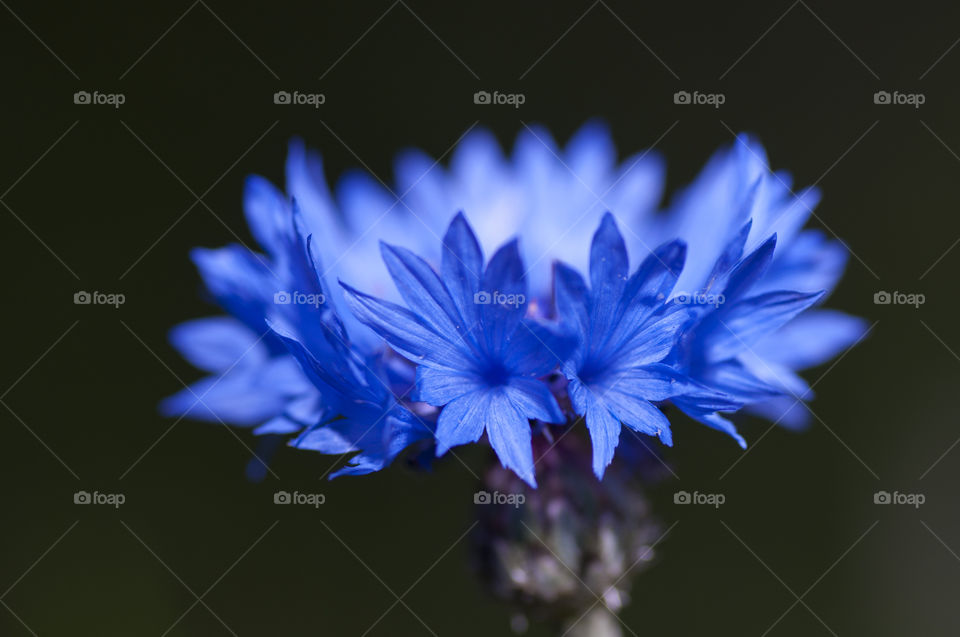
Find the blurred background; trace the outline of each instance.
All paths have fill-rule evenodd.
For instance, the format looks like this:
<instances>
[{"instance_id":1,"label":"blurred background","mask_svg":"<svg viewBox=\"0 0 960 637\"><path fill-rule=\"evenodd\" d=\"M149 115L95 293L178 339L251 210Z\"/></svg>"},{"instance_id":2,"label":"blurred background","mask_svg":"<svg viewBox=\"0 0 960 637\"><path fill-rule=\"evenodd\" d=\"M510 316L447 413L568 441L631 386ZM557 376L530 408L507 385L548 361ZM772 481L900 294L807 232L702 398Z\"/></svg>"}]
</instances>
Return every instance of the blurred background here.
<instances>
[{"instance_id":1,"label":"blurred background","mask_svg":"<svg viewBox=\"0 0 960 637\"><path fill-rule=\"evenodd\" d=\"M397 466L367 477L321 480L335 459L283 448L264 483L249 483L244 474L255 439L246 431L158 417L156 402L201 376L166 344L167 329L184 320L217 313L204 299L187 251L250 239L240 208L243 178L257 172L281 184L287 140L297 134L323 153L329 180L362 164L390 183L393 155L411 145L440 157L477 121L508 146L526 122L546 124L562 143L585 121L598 116L609 124L623 157L654 144L667 160L670 192L688 182L715 149L747 130L764 142L773 168L790 170L799 186L817 183L825 193L815 219L851 247L848 274L829 304L876 323L868 339L836 363L806 374L817 386L815 426L800 435L749 420L740 423L749 451L705 427L681 421L664 456L676 473L650 489L657 513L672 530L657 547L656 564L637 578L623 621L642 635L956 635L960 626L955 596L960 580L958 379L960 343L955 277L960 265L958 201L960 6L919 2L904 7L864 2L635 3L618 0L455 4L404 0L362 3L153 2L48 3L8 0L0 11L5 90L0 176L6 342L0 383L4 517L0 539L0 635L353 635L418 635L508 635L509 611L485 594L467 563L475 478L457 461L440 462L430 476ZM271 496L278 490L325 493L323 507L277 507ZM720 509L674 505L679 489L725 494ZM72 304L79 290L125 294L121 308ZM79 490L124 494L121 507L74 505ZM280 90L325 94L322 107L273 104ZM473 103L479 90L524 94L520 108ZM923 306L875 305L880 290L925 294ZM723 94L721 107L674 104L676 91ZM873 504L875 492L924 495L920 507ZM923 95L923 105L876 104L876 91ZM123 95L123 105L73 103L77 91ZM478 472L487 460L479 448L459 454Z\"/></svg>"}]
</instances>

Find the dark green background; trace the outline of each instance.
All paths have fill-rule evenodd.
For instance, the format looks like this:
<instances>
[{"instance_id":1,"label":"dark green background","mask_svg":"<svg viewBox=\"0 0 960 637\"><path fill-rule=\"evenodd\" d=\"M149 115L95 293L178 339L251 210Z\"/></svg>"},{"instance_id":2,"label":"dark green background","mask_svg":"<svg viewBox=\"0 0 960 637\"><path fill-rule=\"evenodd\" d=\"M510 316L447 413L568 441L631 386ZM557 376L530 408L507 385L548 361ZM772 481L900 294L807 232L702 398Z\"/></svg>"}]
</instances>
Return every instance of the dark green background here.
<instances>
[{"instance_id":1,"label":"dark green background","mask_svg":"<svg viewBox=\"0 0 960 637\"><path fill-rule=\"evenodd\" d=\"M590 116L607 119L624 154L647 147L678 121L657 147L668 159L671 190L688 181L716 147L733 141L730 129L759 134L775 168L790 169L800 185L820 181L825 197L816 214L857 254L830 305L878 321L870 337L822 378L813 408L823 422L798 435L755 422L741 425L752 449L745 455L729 439L695 424L677 423L674 449L663 452L677 474L653 490L658 513L675 527L658 548L658 564L639 578L624 619L638 635L762 635L806 591L770 635L955 635L958 630L960 449L943 455L956 441L960 348L956 283L960 248L919 278L960 237L958 48L920 78L960 36L960 8L926 2L886 7L873 2L629 3L299 3L48 3L11 0L0 9L0 47L4 80L0 182L3 203L4 341L1 484L0 635L161 635L211 584L203 601L238 635L359 635L406 590L471 525L475 478L456 461L441 462L431 476L398 467L371 477L318 482L333 459L307 452L281 451L272 467L279 477L254 486L243 478L252 436L212 425L158 418L156 402L200 376L165 343L170 325L215 311L201 300L188 249L234 241L228 227L249 243L240 208L242 179L253 171L281 181L287 139L297 133L323 153L331 179L362 161L388 182L394 152L412 144L439 156L477 119L509 144L525 122L547 124L562 141ZM403 599L437 635L505 635L509 615L473 580L461 541ZM229 634L200 603L169 632L172 636ZM399 603L370 635L425 635L426 629ZM325 492L328 502L319 510L273 505L276 489ZM675 489L723 492L728 502L719 510L673 505ZM325 93L321 109L273 105L272 94L280 89ZM521 109L473 105L472 94L480 89L525 93ZM673 105L672 94L680 89L725 93L721 109ZM122 308L75 306L71 296L80 289L125 293ZM925 293L928 302L919 309L872 304L880 289ZM126 494L121 510L72 504L78 489ZM874 105L872 95L879 89L926 94L922 108ZM125 93L122 108L73 105L75 90ZM920 509L872 504L879 489L925 494ZM460 454L479 472L485 457L475 448ZM173 226L126 277L119 276Z\"/></svg>"}]
</instances>

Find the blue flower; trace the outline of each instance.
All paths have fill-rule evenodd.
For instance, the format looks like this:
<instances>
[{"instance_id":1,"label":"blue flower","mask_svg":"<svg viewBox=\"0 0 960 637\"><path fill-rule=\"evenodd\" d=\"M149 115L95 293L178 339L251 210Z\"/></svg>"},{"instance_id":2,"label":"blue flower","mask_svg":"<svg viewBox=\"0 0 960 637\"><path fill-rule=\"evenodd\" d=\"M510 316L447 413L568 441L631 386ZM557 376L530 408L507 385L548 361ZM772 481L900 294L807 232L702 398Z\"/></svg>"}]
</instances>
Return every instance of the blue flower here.
<instances>
[{"instance_id":1,"label":"blue flower","mask_svg":"<svg viewBox=\"0 0 960 637\"><path fill-rule=\"evenodd\" d=\"M787 365L766 358L760 353L781 338L780 330L824 297L826 291L769 290L769 275L777 243L777 235L772 235L757 248L740 259L753 224L748 222L727 246L716 262L704 288L690 298L709 301L695 304L699 317L688 328L673 355L674 366L696 381L728 397L739 406L783 405L782 400L792 397L793 402L785 406L788 411L810 397L809 385ZM824 331L821 336L805 331L795 351L812 350L819 352L852 343L864 333L862 321L842 316L832 316L826 321L816 322ZM673 402L689 415L712 427L730 434L743 448L747 444L729 421L719 415L710 397L696 394L677 398ZM773 419L778 424L786 419L786 410ZM822 336L830 337L833 342L823 343Z\"/></svg>"},{"instance_id":2,"label":"blue flower","mask_svg":"<svg viewBox=\"0 0 960 637\"><path fill-rule=\"evenodd\" d=\"M323 279L311 237L302 235L303 220L296 204L288 204L262 180L250 179L245 204L253 233L270 254L270 260L233 246L217 251L201 251L195 255L214 298L241 320L215 318L185 323L172 330L171 341L192 363L215 374L165 400L160 407L167 414L253 426L257 435L297 435L289 444L329 454L354 454L345 467L330 476L367 473L383 468L411 443L432 438L432 428L398 402L387 373L382 368L378 353L353 345ZM412 377L395 379L397 391L413 382Z\"/></svg>"},{"instance_id":3,"label":"blue flower","mask_svg":"<svg viewBox=\"0 0 960 637\"><path fill-rule=\"evenodd\" d=\"M567 389L574 411L585 418L593 443L593 469L599 478L612 460L620 437L621 423L638 432L659 437L664 444L672 445L670 422L652 402L663 401L690 390L689 383L671 368L660 363L671 351L684 323L691 319L688 310L669 311L666 301L683 266L686 250L683 242L675 241L663 246L648 257L632 276L628 276L628 259L626 246L612 215L607 213L594 235L590 253L590 290L575 269L561 263L555 268L557 312L562 321L573 328L579 345L562 369L568 381Z\"/></svg>"},{"instance_id":4,"label":"blue flower","mask_svg":"<svg viewBox=\"0 0 960 637\"><path fill-rule=\"evenodd\" d=\"M408 250L382 244L382 256L399 292L410 309L366 295L344 284L349 305L359 319L376 331L396 350L417 365L417 399L442 408L437 425L437 455L444 454L450 447L478 441L485 431L503 465L514 471L529 484L536 485L529 419L535 419L550 423L563 423L566 419L547 385L539 379L558 367L570 346L565 339L547 326L524 318L527 291L517 241L508 242L495 253L484 270L481 248L463 214L457 214L444 237L441 264L442 278L425 261Z\"/></svg>"},{"instance_id":5,"label":"blue flower","mask_svg":"<svg viewBox=\"0 0 960 637\"><path fill-rule=\"evenodd\" d=\"M191 253L212 298L229 315L191 321L172 330L171 341L183 356L210 375L161 403L163 413L250 427L254 433L326 454L356 453L338 474L378 471L410 444L436 445L437 455L486 435L504 464L534 484L530 423L572 423L582 415L594 444L593 470L600 476L615 453L622 425L672 444L671 426L660 409L668 404L747 445L727 415L739 411L757 414L787 427L800 427L808 420L811 389L798 372L826 362L865 336L864 321L821 306L842 277L849 253L843 242L804 227L821 195L815 188L794 191L790 175L770 169L762 146L745 134L717 152L694 181L660 211L665 167L659 155L646 150L620 163L607 128L591 121L560 147L543 127L526 127L507 155L488 131L473 130L462 139L446 167L419 151L405 151L396 160L394 189L358 170L328 187L320 156L295 139L289 146L285 193L260 177L248 178L243 201L248 224L263 253L237 245ZM355 286L331 292L324 281L335 278ZM560 318L569 335L541 320ZM628 277L628 254L642 265ZM483 252L496 253L484 269ZM592 247L583 238L597 228ZM380 248L382 238L400 244ZM589 287L577 272L589 273Z\"/></svg>"}]
</instances>

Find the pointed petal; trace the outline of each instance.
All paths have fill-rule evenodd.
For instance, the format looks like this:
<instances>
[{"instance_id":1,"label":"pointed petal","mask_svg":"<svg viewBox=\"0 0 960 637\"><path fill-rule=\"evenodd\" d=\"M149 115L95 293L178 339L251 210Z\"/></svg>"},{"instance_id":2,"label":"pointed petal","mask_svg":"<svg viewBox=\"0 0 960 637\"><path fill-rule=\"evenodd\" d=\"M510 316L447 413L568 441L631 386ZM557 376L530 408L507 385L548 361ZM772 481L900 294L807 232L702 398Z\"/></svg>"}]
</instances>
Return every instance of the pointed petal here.
<instances>
[{"instance_id":1,"label":"pointed petal","mask_svg":"<svg viewBox=\"0 0 960 637\"><path fill-rule=\"evenodd\" d=\"M465 372L456 372L445 369L433 368L421 365L417 367L416 377L417 391L416 400L436 406L441 406L465 394L483 389L485 386L476 375Z\"/></svg>"},{"instance_id":2,"label":"pointed petal","mask_svg":"<svg viewBox=\"0 0 960 637\"><path fill-rule=\"evenodd\" d=\"M753 349L760 357L773 363L777 363L796 370L800 370L822 364L849 348L866 336L869 326L865 320L838 311L817 309L803 313L778 330L759 341Z\"/></svg>"},{"instance_id":3,"label":"pointed petal","mask_svg":"<svg viewBox=\"0 0 960 637\"><path fill-rule=\"evenodd\" d=\"M475 296L480 290L480 281L483 271L483 258L480 246L474 233L461 211L451 222L443 240L442 269L443 279L464 319L472 326L479 318L479 314Z\"/></svg>"},{"instance_id":4,"label":"pointed petal","mask_svg":"<svg viewBox=\"0 0 960 637\"><path fill-rule=\"evenodd\" d=\"M185 359L198 368L211 372L223 372L234 366L254 366L263 362L267 356L267 349L255 333L236 320L230 317L210 317L186 322L176 326L170 331L169 338L171 343Z\"/></svg>"},{"instance_id":5,"label":"pointed petal","mask_svg":"<svg viewBox=\"0 0 960 637\"><path fill-rule=\"evenodd\" d=\"M631 396L617 388L605 395L605 399L622 423L636 432L659 437L662 443L668 446L672 446L672 435L669 421L662 411L646 400L638 400L635 396Z\"/></svg>"},{"instance_id":6,"label":"pointed petal","mask_svg":"<svg viewBox=\"0 0 960 637\"><path fill-rule=\"evenodd\" d=\"M566 421L556 400L545 383L537 379L513 378L504 390L519 412L524 416L530 419L538 419L544 422L559 424Z\"/></svg>"},{"instance_id":7,"label":"pointed petal","mask_svg":"<svg viewBox=\"0 0 960 637\"><path fill-rule=\"evenodd\" d=\"M590 255L590 277L592 289L598 294L605 294L599 290L611 290L614 304L619 297L619 292L627 278L629 265L625 243L612 214L608 212L602 217L601 222L592 239Z\"/></svg>"},{"instance_id":8,"label":"pointed petal","mask_svg":"<svg viewBox=\"0 0 960 637\"><path fill-rule=\"evenodd\" d=\"M244 185L243 206L246 219L251 232L259 245L272 254L276 254L279 247L281 231L286 217L286 198L268 179L255 175L250 175L246 180Z\"/></svg>"},{"instance_id":9,"label":"pointed petal","mask_svg":"<svg viewBox=\"0 0 960 637\"><path fill-rule=\"evenodd\" d=\"M466 343L470 343L468 329L472 326L465 326L457 308L444 284L428 263L408 250L382 243L381 248L382 257L400 293L407 305L419 319L434 331L450 341L462 340Z\"/></svg>"},{"instance_id":10,"label":"pointed petal","mask_svg":"<svg viewBox=\"0 0 960 637\"><path fill-rule=\"evenodd\" d=\"M440 456L447 452L451 447L478 441L484 432L488 412L491 408L490 401L491 392L487 389L464 394L445 405L441 411L438 421L436 434L437 442L436 456Z\"/></svg>"},{"instance_id":11,"label":"pointed petal","mask_svg":"<svg viewBox=\"0 0 960 637\"><path fill-rule=\"evenodd\" d=\"M619 442L621 423L602 402L591 396L587 401L585 414L587 427L589 431L593 450L592 461L594 473L598 478L602 478L606 468L612 461L615 450Z\"/></svg>"},{"instance_id":12,"label":"pointed petal","mask_svg":"<svg viewBox=\"0 0 960 637\"><path fill-rule=\"evenodd\" d=\"M489 441L504 467L513 471L530 486L536 487L530 425L528 419L520 413L505 392L490 392L491 399L486 410L486 427Z\"/></svg>"},{"instance_id":13,"label":"pointed petal","mask_svg":"<svg viewBox=\"0 0 960 637\"><path fill-rule=\"evenodd\" d=\"M712 325L716 324L703 345L707 359L716 361L729 359L750 348L759 340L777 330L801 312L816 303L823 296L822 292L804 294L796 292L773 292L746 299L713 313L705 319Z\"/></svg>"},{"instance_id":14,"label":"pointed petal","mask_svg":"<svg viewBox=\"0 0 960 637\"><path fill-rule=\"evenodd\" d=\"M723 292L727 303L732 303L747 294L753 286L766 272L771 262L776 245L777 239L776 235L773 235L758 248L740 261L731 273Z\"/></svg>"},{"instance_id":15,"label":"pointed petal","mask_svg":"<svg viewBox=\"0 0 960 637\"><path fill-rule=\"evenodd\" d=\"M625 243L611 214L606 213L593 237L590 254L590 273L592 304L591 309L591 329L598 334L608 334L616 323L618 307L627 281L628 269L628 260Z\"/></svg>"},{"instance_id":16,"label":"pointed petal","mask_svg":"<svg viewBox=\"0 0 960 637\"><path fill-rule=\"evenodd\" d=\"M516 238L499 249L490 260L482 278L481 293L488 296L478 299L488 354L499 355L505 354L505 348L508 338L517 327L527 308L526 288L523 265Z\"/></svg>"},{"instance_id":17,"label":"pointed petal","mask_svg":"<svg viewBox=\"0 0 960 637\"><path fill-rule=\"evenodd\" d=\"M583 279L579 273L568 265L559 262L554 265L555 287L555 301L559 318L564 324L576 329L583 340L589 332L589 318L588 314L589 298L589 292Z\"/></svg>"},{"instance_id":18,"label":"pointed petal","mask_svg":"<svg viewBox=\"0 0 960 637\"><path fill-rule=\"evenodd\" d=\"M360 292L341 281L348 307L359 320L379 334L395 349L413 362L420 364L430 364L456 370L469 369L471 360L458 345L447 341L424 325L417 316L405 308Z\"/></svg>"},{"instance_id":19,"label":"pointed petal","mask_svg":"<svg viewBox=\"0 0 960 637\"><path fill-rule=\"evenodd\" d=\"M733 423L719 415L716 411L708 407L705 409L698 405L695 397L684 397L677 398L672 401L679 409L692 418L714 429L725 433L733 438L742 449L746 449L747 445L745 439L738 433L736 428Z\"/></svg>"},{"instance_id":20,"label":"pointed petal","mask_svg":"<svg viewBox=\"0 0 960 637\"><path fill-rule=\"evenodd\" d=\"M504 360L506 367L521 375L538 377L546 375L564 363L570 356L578 340L569 333L560 331L555 326L534 320L524 319L510 338Z\"/></svg>"}]
</instances>

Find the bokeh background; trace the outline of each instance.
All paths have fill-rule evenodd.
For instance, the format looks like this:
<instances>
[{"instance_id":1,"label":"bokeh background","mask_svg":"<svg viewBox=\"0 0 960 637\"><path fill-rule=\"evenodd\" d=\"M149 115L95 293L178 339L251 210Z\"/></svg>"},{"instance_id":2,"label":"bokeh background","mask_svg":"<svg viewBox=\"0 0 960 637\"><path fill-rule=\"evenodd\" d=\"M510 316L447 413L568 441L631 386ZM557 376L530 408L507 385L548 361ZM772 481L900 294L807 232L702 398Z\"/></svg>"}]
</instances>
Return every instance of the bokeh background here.
<instances>
[{"instance_id":1,"label":"bokeh background","mask_svg":"<svg viewBox=\"0 0 960 637\"><path fill-rule=\"evenodd\" d=\"M216 312L201 297L188 249L249 239L240 208L242 180L253 172L281 182L287 140L297 134L323 152L329 179L363 163L389 183L393 153L414 145L439 157L477 120L509 145L525 123L545 123L562 142L589 117L606 119L624 156L653 144L668 160L671 191L690 180L716 147L733 142L733 131L752 131L765 143L774 169L789 169L799 185L818 183L825 193L815 221L846 241L854 256L831 304L876 323L868 339L836 364L807 374L818 382L814 427L799 435L748 420L740 425L751 446L747 454L722 435L687 422L675 426L676 448L662 452L677 475L650 489L658 513L673 529L657 548L657 564L638 578L624 620L639 635L955 635L960 629L956 596L960 582L958 396L960 337L956 280L959 262L960 98L960 5L917 2L906 7L867 2L640 3L611 0L572 3L264 2L51 3L4 0L0 15L4 85L0 171L4 326L0 554L0 635L360 635L390 608L369 635L507 635L509 612L484 594L467 563L475 478L456 461L440 463L429 476L398 466L372 477L321 481L333 458L281 449L265 482L252 485L243 475L254 441L246 431L158 417L156 402L200 376L166 344L166 330L179 321ZM272 495L278 489L326 493L322 508L274 506ZM127 301L120 309L72 304L77 290L123 293ZM677 489L726 494L720 509L674 505ZM126 495L121 508L74 505L78 489ZM522 108L473 104L477 90L524 93ZM724 93L721 108L673 104L676 90ZM277 90L324 93L323 107L274 105ZM920 308L873 304L878 290L925 294ZM124 94L122 107L73 104L79 90ZM921 507L874 505L878 490L925 495ZM874 104L878 90L924 94L921 107ZM460 454L478 471L486 458L476 449Z\"/></svg>"}]
</instances>

